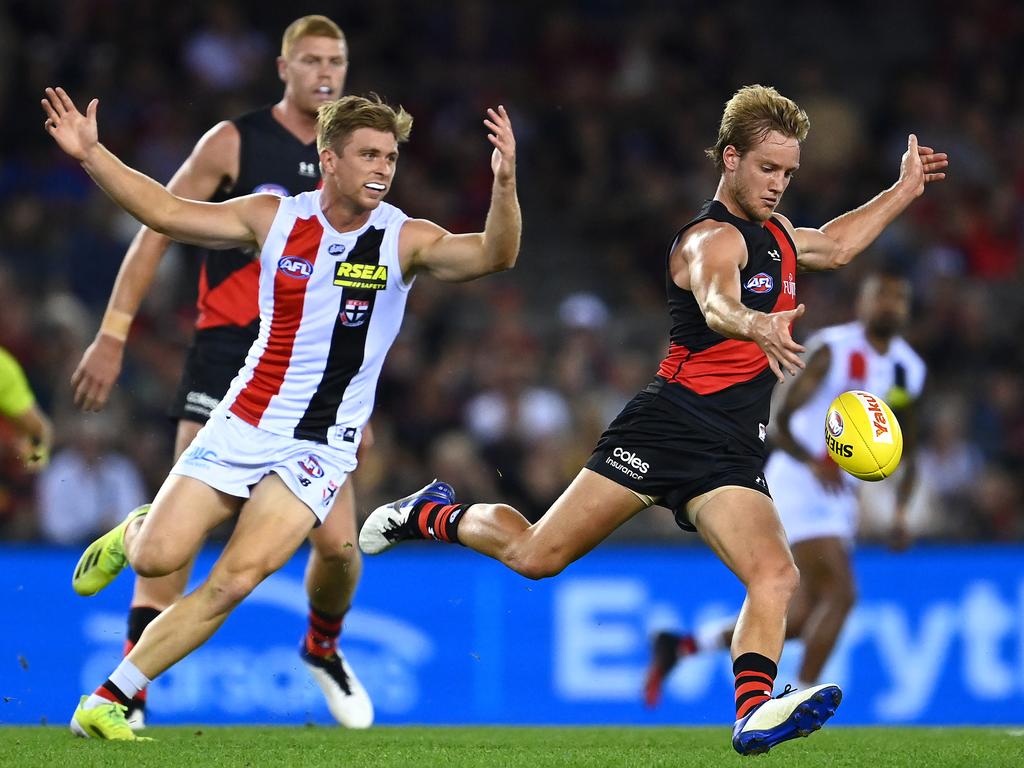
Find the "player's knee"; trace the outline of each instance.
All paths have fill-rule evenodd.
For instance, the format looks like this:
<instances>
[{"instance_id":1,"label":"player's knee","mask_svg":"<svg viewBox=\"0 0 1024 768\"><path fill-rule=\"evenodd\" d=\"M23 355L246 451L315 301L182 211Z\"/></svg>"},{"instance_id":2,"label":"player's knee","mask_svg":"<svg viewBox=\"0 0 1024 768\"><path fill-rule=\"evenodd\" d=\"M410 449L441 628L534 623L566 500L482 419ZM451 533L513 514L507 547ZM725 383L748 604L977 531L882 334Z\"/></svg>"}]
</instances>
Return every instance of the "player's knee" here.
<instances>
[{"instance_id":1,"label":"player's knee","mask_svg":"<svg viewBox=\"0 0 1024 768\"><path fill-rule=\"evenodd\" d=\"M162 577L175 572L185 567L189 561L189 557L176 551L173 547L165 546L159 541L151 537L145 538L139 537L130 553L130 564L134 572L139 576L150 578Z\"/></svg>"},{"instance_id":2,"label":"player's knee","mask_svg":"<svg viewBox=\"0 0 1024 768\"><path fill-rule=\"evenodd\" d=\"M769 596L773 599L781 599L788 603L799 587L800 581L800 572L792 560L780 560L773 563L766 563L760 567L748 585L748 591Z\"/></svg>"},{"instance_id":3,"label":"player's knee","mask_svg":"<svg viewBox=\"0 0 1024 768\"><path fill-rule=\"evenodd\" d=\"M347 570L358 570L361 565L361 555L358 548L350 538L340 536L332 538L317 540L314 545L315 556L331 567L343 568Z\"/></svg>"},{"instance_id":4,"label":"player's knee","mask_svg":"<svg viewBox=\"0 0 1024 768\"><path fill-rule=\"evenodd\" d=\"M229 612L247 597L268 574L262 569L252 568L226 574L212 575L206 585L213 608L216 613Z\"/></svg>"}]
</instances>

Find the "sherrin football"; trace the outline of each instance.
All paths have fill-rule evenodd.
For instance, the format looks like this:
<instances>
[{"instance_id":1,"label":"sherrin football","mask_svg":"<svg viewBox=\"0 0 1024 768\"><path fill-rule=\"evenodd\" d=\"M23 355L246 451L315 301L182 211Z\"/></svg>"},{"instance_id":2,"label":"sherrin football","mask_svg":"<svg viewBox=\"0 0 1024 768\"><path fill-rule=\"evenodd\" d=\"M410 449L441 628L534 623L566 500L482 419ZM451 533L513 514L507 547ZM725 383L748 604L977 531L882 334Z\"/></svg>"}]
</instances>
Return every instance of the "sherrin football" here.
<instances>
[{"instance_id":1,"label":"sherrin football","mask_svg":"<svg viewBox=\"0 0 1024 768\"><path fill-rule=\"evenodd\" d=\"M833 400L825 420L825 441L830 456L842 469L857 478L869 481L877 481L889 476L898 466L902 454L903 438L900 426L888 405L881 398L864 391L854 390L845 392Z\"/></svg>"}]
</instances>

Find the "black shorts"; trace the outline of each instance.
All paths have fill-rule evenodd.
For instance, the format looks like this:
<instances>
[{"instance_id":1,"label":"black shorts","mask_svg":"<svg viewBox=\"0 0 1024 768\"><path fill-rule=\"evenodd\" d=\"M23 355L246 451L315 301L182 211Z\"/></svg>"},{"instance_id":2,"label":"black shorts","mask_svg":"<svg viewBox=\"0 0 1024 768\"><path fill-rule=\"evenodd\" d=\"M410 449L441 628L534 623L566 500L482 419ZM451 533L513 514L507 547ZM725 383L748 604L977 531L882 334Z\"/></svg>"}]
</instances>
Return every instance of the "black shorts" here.
<instances>
[{"instance_id":1,"label":"black shorts","mask_svg":"<svg viewBox=\"0 0 1024 768\"><path fill-rule=\"evenodd\" d=\"M733 437L696 421L672 402L654 392L642 391L627 404L602 435L585 467L637 493L659 499L657 503L672 510L678 525L685 530L695 531L685 511L686 503L699 495L727 485L746 487L770 495L763 473L765 453L753 451Z\"/></svg>"},{"instance_id":2,"label":"black shorts","mask_svg":"<svg viewBox=\"0 0 1024 768\"><path fill-rule=\"evenodd\" d=\"M176 421L186 420L205 424L214 408L226 393L232 381L244 364L246 356L256 336L255 329L227 326L198 330L187 353L180 384L169 414Z\"/></svg>"}]
</instances>

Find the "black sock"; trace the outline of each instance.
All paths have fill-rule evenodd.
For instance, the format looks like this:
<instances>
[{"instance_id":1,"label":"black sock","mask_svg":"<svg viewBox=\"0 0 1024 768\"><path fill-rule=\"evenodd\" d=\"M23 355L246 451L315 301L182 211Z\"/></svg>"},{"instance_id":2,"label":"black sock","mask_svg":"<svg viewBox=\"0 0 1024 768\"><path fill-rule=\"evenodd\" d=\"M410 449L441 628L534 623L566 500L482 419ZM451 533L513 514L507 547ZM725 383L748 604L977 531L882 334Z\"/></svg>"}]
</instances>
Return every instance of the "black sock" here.
<instances>
[{"instance_id":1,"label":"black sock","mask_svg":"<svg viewBox=\"0 0 1024 768\"><path fill-rule=\"evenodd\" d=\"M126 656L138 642L145 628L160 615L161 611L152 607L140 606L132 606L129 611L127 636L122 654ZM130 702L130 706L135 709L145 710L147 689L142 689Z\"/></svg>"}]
</instances>

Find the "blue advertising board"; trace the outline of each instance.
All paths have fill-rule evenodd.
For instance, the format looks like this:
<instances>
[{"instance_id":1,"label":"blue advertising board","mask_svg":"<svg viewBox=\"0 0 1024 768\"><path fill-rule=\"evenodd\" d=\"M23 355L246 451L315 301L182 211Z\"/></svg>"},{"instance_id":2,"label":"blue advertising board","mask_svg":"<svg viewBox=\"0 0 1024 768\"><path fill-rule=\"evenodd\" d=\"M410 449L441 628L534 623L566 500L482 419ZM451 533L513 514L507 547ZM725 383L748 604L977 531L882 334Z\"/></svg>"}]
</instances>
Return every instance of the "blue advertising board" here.
<instances>
[{"instance_id":1,"label":"blue advertising board","mask_svg":"<svg viewBox=\"0 0 1024 768\"><path fill-rule=\"evenodd\" d=\"M553 579L534 583L460 547L408 545L380 557L367 559L356 602L345 623L341 647L374 699L378 723L639 724L727 724L733 718L731 665L725 652L688 659L668 681L665 702L653 712L643 708L640 695L650 633L661 628L685 628L737 611L743 594L734 577L703 548L601 548ZM983 548L921 548L900 556L868 549L855 556L861 598L825 674L846 692L836 724L999 724L1024 722L1024 547ZM77 598L68 581L79 552L56 548L0 546L0 723L65 722L81 694L92 690L108 676L121 655L132 578L127 572L97 598ZM152 723L331 723L319 691L298 660L297 650L305 625L304 552L260 586L233 614L213 639L155 681L150 688L149 717ZM789 644L780 666L779 686L794 679L800 644ZM202 553L195 573L207 572L217 550Z\"/></svg>"}]
</instances>

